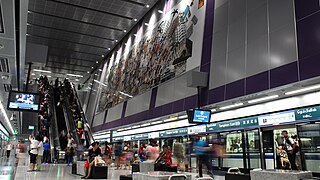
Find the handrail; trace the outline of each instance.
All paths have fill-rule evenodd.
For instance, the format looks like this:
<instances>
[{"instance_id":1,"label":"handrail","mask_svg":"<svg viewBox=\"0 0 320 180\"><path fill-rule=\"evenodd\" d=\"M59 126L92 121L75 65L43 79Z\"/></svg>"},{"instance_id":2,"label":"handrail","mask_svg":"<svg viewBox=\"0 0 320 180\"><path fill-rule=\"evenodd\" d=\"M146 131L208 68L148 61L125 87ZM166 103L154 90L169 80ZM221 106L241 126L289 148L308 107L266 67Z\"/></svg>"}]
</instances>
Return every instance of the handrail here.
<instances>
[{"instance_id":1,"label":"handrail","mask_svg":"<svg viewBox=\"0 0 320 180\"><path fill-rule=\"evenodd\" d=\"M75 91L75 87L71 84L72 90L76 98L77 107L79 108L81 116L81 118L84 124L88 124L88 121L85 115L81 104L76 90ZM88 127L89 131L88 132L90 143L90 144L94 142L94 139L92 134L91 129L92 128Z\"/></svg>"},{"instance_id":2,"label":"handrail","mask_svg":"<svg viewBox=\"0 0 320 180\"><path fill-rule=\"evenodd\" d=\"M52 141L54 144L54 147L56 147L56 149L61 149L61 147L59 139L59 134L57 122L56 106L55 106L56 104L54 96L53 88L54 87L50 86L51 87L50 89L50 93L52 98L51 98L52 116L51 121L50 119L51 124L50 128L52 129L50 130L55 132L53 136L54 136L53 142L51 137L50 140L51 144L50 142L51 147L52 145ZM51 152L52 154L54 153L52 152ZM54 148L50 148L52 149Z\"/></svg>"}]
</instances>

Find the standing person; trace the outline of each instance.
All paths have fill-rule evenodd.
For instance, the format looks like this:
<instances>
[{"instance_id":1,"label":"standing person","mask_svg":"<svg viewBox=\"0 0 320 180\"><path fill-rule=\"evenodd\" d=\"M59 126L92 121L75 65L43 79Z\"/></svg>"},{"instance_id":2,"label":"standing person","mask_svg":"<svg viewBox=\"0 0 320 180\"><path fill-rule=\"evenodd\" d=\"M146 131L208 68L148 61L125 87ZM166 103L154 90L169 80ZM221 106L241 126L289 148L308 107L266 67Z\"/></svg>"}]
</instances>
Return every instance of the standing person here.
<instances>
[{"instance_id":1,"label":"standing person","mask_svg":"<svg viewBox=\"0 0 320 180\"><path fill-rule=\"evenodd\" d=\"M296 157L296 153L293 152L294 142L292 138L288 136L288 132L285 130L283 130L281 134L282 134L283 140L283 146L282 144L283 150L285 150L287 152L289 161L290 161L291 166L292 170L297 170L296 162L295 162Z\"/></svg>"},{"instance_id":2,"label":"standing person","mask_svg":"<svg viewBox=\"0 0 320 180\"><path fill-rule=\"evenodd\" d=\"M196 141L194 145L195 153L197 156L198 165L199 169L199 177L203 177L202 169L202 165L205 165L207 168L209 175L213 177L213 174L212 167L209 155L210 148L205 141L199 139L201 138L197 136L195 139L195 141Z\"/></svg>"},{"instance_id":3,"label":"standing person","mask_svg":"<svg viewBox=\"0 0 320 180\"><path fill-rule=\"evenodd\" d=\"M133 147L133 162L138 161L139 157L139 149L138 144L134 144Z\"/></svg>"},{"instance_id":4,"label":"standing person","mask_svg":"<svg viewBox=\"0 0 320 180\"><path fill-rule=\"evenodd\" d=\"M176 142L173 145L173 155L175 159L176 157L177 163L177 167L179 171L184 171L185 169L184 161L185 159L185 151L183 146L182 143Z\"/></svg>"},{"instance_id":5,"label":"standing person","mask_svg":"<svg viewBox=\"0 0 320 180\"><path fill-rule=\"evenodd\" d=\"M38 154L38 149L39 141L35 139L36 138L32 135L29 136L30 146L29 154L30 156L30 161L29 170L26 172L30 172L34 171L34 169L36 162L36 158Z\"/></svg>"},{"instance_id":6,"label":"standing person","mask_svg":"<svg viewBox=\"0 0 320 180\"><path fill-rule=\"evenodd\" d=\"M48 141L45 141L45 143L43 145L44 152L43 157L43 163L44 163L48 164L50 159L50 145Z\"/></svg>"},{"instance_id":7,"label":"standing person","mask_svg":"<svg viewBox=\"0 0 320 180\"><path fill-rule=\"evenodd\" d=\"M36 158L36 164L34 169L36 170L34 171L40 171L41 169L41 165L43 157L44 149L42 139L39 135L36 137L37 142L38 141L39 141L38 146L38 154Z\"/></svg>"},{"instance_id":8,"label":"standing person","mask_svg":"<svg viewBox=\"0 0 320 180\"><path fill-rule=\"evenodd\" d=\"M108 142L106 140L105 145L103 157L106 164L108 167L111 163L111 154L112 150L111 147L110 147Z\"/></svg>"},{"instance_id":9,"label":"standing person","mask_svg":"<svg viewBox=\"0 0 320 180\"><path fill-rule=\"evenodd\" d=\"M12 144L9 142L8 143L6 147L6 153L8 159L10 157L10 153L13 148Z\"/></svg>"},{"instance_id":10,"label":"standing person","mask_svg":"<svg viewBox=\"0 0 320 180\"><path fill-rule=\"evenodd\" d=\"M122 143L120 142L118 142L115 149L115 158L116 168L117 166L116 170L118 170L120 166L120 159L122 155Z\"/></svg>"},{"instance_id":11,"label":"standing person","mask_svg":"<svg viewBox=\"0 0 320 180\"><path fill-rule=\"evenodd\" d=\"M151 140L150 145L146 148L148 160L152 160L152 161L156 160L159 155L159 150L155 141L156 140Z\"/></svg>"},{"instance_id":12,"label":"standing person","mask_svg":"<svg viewBox=\"0 0 320 180\"><path fill-rule=\"evenodd\" d=\"M161 162L168 166L170 166L172 163L172 153L169 149L168 144L167 146L166 144L162 146L163 150L159 155L155 161L156 165L157 163L161 163Z\"/></svg>"},{"instance_id":13,"label":"standing person","mask_svg":"<svg viewBox=\"0 0 320 180\"><path fill-rule=\"evenodd\" d=\"M146 159L146 153L144 148L144 144L140 144L139 151L139 158L141 162L144 162Z\"/></svg>"}]
</instances>

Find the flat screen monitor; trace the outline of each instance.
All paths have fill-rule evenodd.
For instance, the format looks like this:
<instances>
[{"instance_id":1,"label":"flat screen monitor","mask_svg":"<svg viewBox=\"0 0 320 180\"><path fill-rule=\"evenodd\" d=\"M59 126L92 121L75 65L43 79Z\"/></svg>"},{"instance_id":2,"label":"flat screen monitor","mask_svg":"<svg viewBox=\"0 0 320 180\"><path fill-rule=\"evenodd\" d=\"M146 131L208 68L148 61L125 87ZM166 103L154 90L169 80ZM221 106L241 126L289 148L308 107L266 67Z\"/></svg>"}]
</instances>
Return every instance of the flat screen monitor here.
<instances>
[{"instance_id":1,"label":"flat screen monitor","mask_svg":"<svg viewBox=\"0 0 320 180\"><path fill-rule=\"evenodd\" d=\"M8 110L23 111L33 111L37 112L39 109L39 94L35 93L24 92L14 91L10 91L8 100L8 104L7 106Z\"/></svg>"},{"instance_id":2,"label":"flat screen monitor","mask_svg":"<svg viewBox=\"0 0 320 180\"><path fill-rule=\"evenodd\" d=\"M189 123L206 124L210 123L211 117L211 112L210 110L194 109L195 110L191 110L187 111Z\"/></svg>"}]
</instances>

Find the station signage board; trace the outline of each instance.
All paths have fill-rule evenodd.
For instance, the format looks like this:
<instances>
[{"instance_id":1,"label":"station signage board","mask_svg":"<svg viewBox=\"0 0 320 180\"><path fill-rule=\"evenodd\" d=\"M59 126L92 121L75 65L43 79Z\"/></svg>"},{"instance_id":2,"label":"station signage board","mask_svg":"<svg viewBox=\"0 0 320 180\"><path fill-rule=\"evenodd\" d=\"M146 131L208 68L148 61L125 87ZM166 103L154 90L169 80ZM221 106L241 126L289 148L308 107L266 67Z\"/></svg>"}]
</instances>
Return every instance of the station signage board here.
<instances>
[{"instance_id":1,"label":"station signage board","mask_svg":"<svg viewBox=\"0 0 320 180\"><path fill-rule=\"evenodd\" d=\"M132 136L132 140L139 140L148 139L148 133L143 133L145 134L140 134L134 135Z\"/></svg>"},{"instance_id":2,"label":"station signage board","mask_svg":"<svg viewBox=\"0 0 320 180\"><path fill-rule=\"evenodd\" d=\"M151 132L153 133L148 133L148 138L150 139L159 138L160 134L159 132Z\"/></svg>"},{"instance_id":3,"label":"station signage board","mask_svg":"<svg viewBox=\"0 0 320 180\"><path fill-rule=\"evenodd\" d=\"M180 129L176 129L163 131L160 132L160 137L162 138L166 137L179 136L188 135L188 129L186 128L178 128Z\"/></svg>"},{"instance_id":4,"label":"station signage board","mask_svg":"<svg viewBox=\"0 0 320 180\"><path fill-rule=\"evenodd\" d=\"M207 131L206 125L200 125L196 126L188 127L188 134L191 134L204 133Z\"/></svg>"},{"instance_id":5,"label":"station signage board","mask_svg":"<svg viewBox=\"0 0 320 180\"><path fill-rule=\"evenodd\" d=\"M258 126L258 116L254 116L252 117L244 118L232 120L219 122L213 123L207 125L207 130L208 132L217 131L233 129L238 128L244 128L254 126Z\"/></svg>"},{"instance_id":6,"label":"station signage board","mask_svg":"<svg viewBox=\"0 0 320 180\"><path fill-rule=\"evenodd\" d=\"M312 107L302 108L295 110L295 119L298 120L314 120L320 118L320 106L314 106Z\"/></svg>"},{"instance_id":7,"label":"station signage board","mask_svg":"<svg viewBox=\"0 0 320 180\"><path fill-rule=\"evenodd\" d=\"M259 123L260 126L269 125L278 125L284 123L292 122L296 120L295 115L295 111L291 110L290 111L286 111L282 112L269 114L263 115L262 115L258 117Z\"/></svg>"},{"instance_id":8,"label":"station signage board","mask_svg":"<svg viewBox=\"0 0 320 180\"><path fill-rule=\"evenodd\" d=\"M112 138L113 142L122 142L124 139L124 137L114 137L116 138Z\"/></svg>"}]
</instances>

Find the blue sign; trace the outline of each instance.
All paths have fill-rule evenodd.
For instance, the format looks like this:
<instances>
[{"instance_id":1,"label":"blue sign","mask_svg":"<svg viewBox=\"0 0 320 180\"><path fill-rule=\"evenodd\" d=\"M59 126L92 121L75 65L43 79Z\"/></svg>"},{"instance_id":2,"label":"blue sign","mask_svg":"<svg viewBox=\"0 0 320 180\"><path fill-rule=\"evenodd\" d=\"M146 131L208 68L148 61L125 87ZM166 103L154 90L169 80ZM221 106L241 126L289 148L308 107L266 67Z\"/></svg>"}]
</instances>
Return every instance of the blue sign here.
<instances>
[{"instance_id":1,"label":"blue sign","mask_svg":"<svg viewBox=\"0 0 320 180\"><path fill-rule=\"evenodd\" d=\"M194 113L193 122L198 123L210 123L211 113L210 111L200 110L194 110Z\"/></svg>"}]
</instances>

